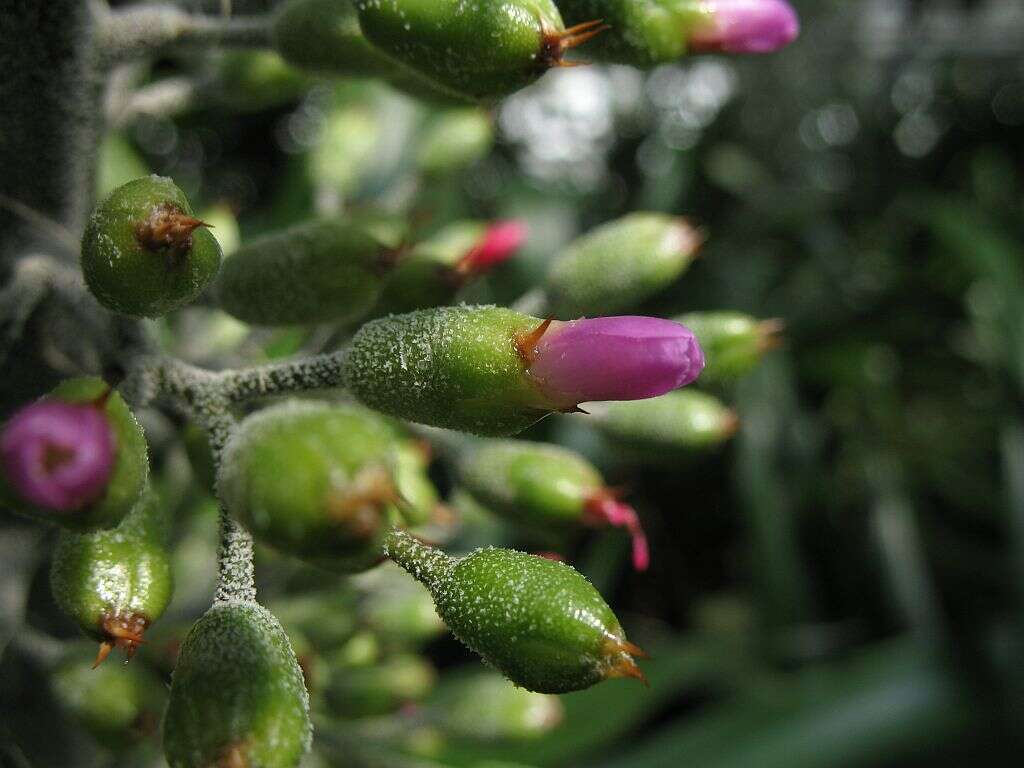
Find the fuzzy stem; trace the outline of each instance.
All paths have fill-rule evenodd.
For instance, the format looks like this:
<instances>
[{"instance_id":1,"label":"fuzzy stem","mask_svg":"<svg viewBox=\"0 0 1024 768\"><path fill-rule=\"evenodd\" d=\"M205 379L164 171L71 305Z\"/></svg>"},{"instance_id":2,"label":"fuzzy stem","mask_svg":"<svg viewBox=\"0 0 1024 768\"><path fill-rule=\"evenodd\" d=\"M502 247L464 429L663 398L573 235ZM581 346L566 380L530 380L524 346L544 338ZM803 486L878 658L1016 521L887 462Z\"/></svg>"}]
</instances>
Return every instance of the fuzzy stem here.
<instances>
[{"instance_id":1,"label":"fuzzy stem","mask_svg":"<svg viewBox=\"0 0 1024 768\"><path fill-rule=\"evenodd\" d=\"M177 45L196 45L208 47L267 47L270 43L271 18L267 16L240 17L234 18L192 14L172 5L145 5L109 12L103 16L99 37L105 62L112 63L142 56L150 56Z\"/></svg>"},{"instance_id":2,"label":"fuzzy stem","mask_svg":"<svg viewBox=\"0 0 1024 768\"><path fill-rule=\"evenodd\" d=\"M228 371L220 375L220 385L225 396L232 401L241 401L296 392L326 389L337 389L343 386L342 372L345 356L343 351L283 363L273 364L236 371Z\"/></svg>"},{"instance_id":3,"label":"fuzzy stem","mask_svg":"<svg viewBox=\"0 0 1024 768\"><path fill-rule=\"evenodd\" d=\"M455 564L455 560L440 549L425 544L406 532L399 529L393 529L384 538L383 548L385 555L403 568L418 581L425 585L432 593L441 585Z\"/></svg>"}]
</instances>

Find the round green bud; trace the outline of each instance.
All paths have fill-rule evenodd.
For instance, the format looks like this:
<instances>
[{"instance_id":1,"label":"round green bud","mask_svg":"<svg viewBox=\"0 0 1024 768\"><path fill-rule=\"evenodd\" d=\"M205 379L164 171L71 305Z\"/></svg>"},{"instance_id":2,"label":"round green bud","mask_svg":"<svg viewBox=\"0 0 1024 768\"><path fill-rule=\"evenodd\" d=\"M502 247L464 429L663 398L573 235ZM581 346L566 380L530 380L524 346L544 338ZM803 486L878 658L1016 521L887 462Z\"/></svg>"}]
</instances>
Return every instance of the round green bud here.
<instances>
[{"instance_id":1,"label":"round green bud","mask_svg":"<svg viewBox=\"0 0 1024 768\"><path fill-rule=\"evenodd\" d=\"M98 669L91 669L88 662L94 650L76 646L55 669L51 678L53 691L58 702L103 746L115 750L128 748L156 734L166 699L166 689L161 680L143 665L105 665Z\"/></svg>"},{"instance_id":2,"label":"round green bud","mask_svg":"<svg viewBox=\"0 0 1024 768\"><path fill-rule=\"evenodd\" d=\"M439 614L457 638L521 688L542 693L562 693L583 689L610 677L644 678L632 657L643 653L627 640L613 612L586 578L564 563L505 549L485 548L456 560L396 529L386 539L386 554L426 586L434 599Z\"/></svg>"},{"instance_id":3,"label":"round green bud","mask_svg":"<svg viewBox=\"0 0 1024 768\"><path fill-rule=\"evenodd\" d=\"M575 317L613 314L636 307L648 298L672 284L689 266L701 241L699 233L683 219L655 213L634 213L604 225L571 243L555 261L544 285L552 312L559 316Z\"/></svg>"},{"instance_id":4,"label":"round green bud","mask_svg":"<svg viewBox=\"0 0 1024 768\"><path fill-rule=\"evenodd\" d=\"M149 471L147 444L141 427L121 396L101 379L94 377L84 377L64 381L43 399L76 404L95 404L97 408L102 408L112 431L115 448L114 462L104 494L91 503L73 511L55 515L49 510L27 503L9 484L0 470L0 505L29 516L53 522L71 531L86 532L112 528L120 523L139 501L147 482Z\"/></svg>"},{"instance_id":5,"label":"round green bud","mask_svg":"<svg viewBox=\"0 0 1024 768\"><path fill-rule=\"evenodd\" d=\"M389 266L398 243L390 242L391 231L377 221L366 223L331 219L307 222L245 244L226 261L217 285L217 294L221 307L236 318L257 325L279 325L351 321L366 315L377 301L381 275Z\"/></svg>"},{"instance_id":6,"label":"round green bud","mask_svg":"<svg viewBox=\"0 0 1024 768\"><path fill-rule=\"evenodd\" d=\"M81 265L88 288L105 307L122 314L143 317L158 317L194 301L217 274L221 259L221 250L214 237L195 216L183 192L169 179L153 175L130 182L114 190L93 212L86 226L82 241Z\"/></svg>"},{"instance_id":7,"label":"round green bud","mask_svg":"<svg viewBox=\"0 0 1024 768\"><path fill-rule=\"evenodd\" d=\"M558 66L566 50L590 38L585 36L596 24L580 30L565 30L558 10L552 0L509 0L499 3L468 3L461 0L354 0L363 33L378 48L450 92L477 100L488 100L505 96L530 84L551 67Z\"/></svg>"},{"instance_id":8,"label":"round green bud","mask_svg":"<svg viewBox=\"0 0 1024 768\"><path fill-rule=\"evenodd\" d=\"M466 452L459 464L459 481L476 499L489 509L510 519L525 523L542 525L576 523L583 518L588 500L605 489L599 471L582 457L570 450L549 444L511 440L485 442Z\"/></svg>"},{"instance_id":9,"label":"round green bud","mask_svg":"<svg viewBox=\"0 0 1024 768\"><path fill-rule=\"evenodd\" d=\"M550 732L564 720L564 708L556 696L529 691L514 685L499 675L486 670L446 676L436 695L429 700L428 710L431 716L445 732L467 739L480 740L521 740L537 738Z\"/></svg>"},{"instance_id":10,"label":"round green bud","mask_svg":"<svg viewBox=\"0 0 1024 768\"><path fill-rule=\"evenodd\" d=\"M411 421L478 434L498 436L516 434L554 410L525 373L525 364L515 341L533 332L541 320L503 308L458 306L432 309L379 319L364 325L352 340L344 363L343 378L349 391L367 405L388 414Z\"/></svg>"},{"instance_id":11,"label":"round green bud","mask_svg":"<svg viewBox=\"0 0 1024 768\"><path fill-rule=\"evenodd\" d=\"M59 607L76 622L83 632L101 643L97 666L115 647L124 649L129 658L134 654L147 628L162 615L170 600L173 590L171 559L166 547L169 524L167 513L154 492L148 490L116 529L84 534L62 533L55 548L50 577L53 595Z\"/></svg>"},{"instance_id":12,"label":"round green bud","mask_svg":"<svg viewBox=\"0 0 1024 768\"><path fill-rule=\"evenodd\" d=\"M401 67L368 42L360 29L358 17L351 0L290 0L282 5L273 27L273 40L275 48L287 62L303 68L335 75L386 77L400 71Z\"/></svg>"},{"instance_id":13,"label":"round green bud","mask_svg":"<svg viewBox=\"0 0 1024 768\"><path fill-rule=\"evenodd\" d=\"M424 129L417 152L416 165L422 173L432 176L451 174L469 166L486 156L490 151L494 141L494 126L492 118L486 111L476 108L446 109L434 117Z\"/></svg>"},{"instance_id":14,"label":"round green bud","mask_svg":"<svg viewBox=\"0 0 1024 768\"><path fill-rule=\"evenodd\" d=\"M282 552L297 556L315 565L345 573L367 570L381 560L381 540L392 525L404 521L400 509L403 503L395 478L397 435L386 420L359 407L295 401L270 407L246 419L226 446L219 476L218 489L227 507L261 541Z\"/></svg>"},{"instance_id":15,"label":"round green bud","mask_svg":"<svg viewBox=\"0 0 1024 768\"><path fill-rule=\"evenodd\" d=\"M311 745L312 730L302 672L285 633L274 616L258 604L240 603L215 603L194 626L184 642L172 678L169 702L163 725L164 752L170 768L191 768L221 766L253 768L295 768Z\"/></svg>"},{"instance_id":16,"label":"round green bud","mask_svg":"<svg viewBox=\"0 0 1024 768\"><path fill-rule=\"evenodd\" d=\"M235 50L221 52L217 62L214 96L220 103L237 112L258 112L295 102L308 90L313 81L308 75L294 68L275 51L267 50Z\"/></svg>"},{"instance_id":17,"label":"round green bud","mask_svg":"<svg viewBox=\"0 0 1024 768\"><path fill-rule=\"evenodd\" d=\"M705 354L706 364L701 376L702 383L724 383L733 381L751 372L767 352L779 345L778 334L782 328L781 322L773 320L762 321L739 312L718 311L693 313L681 316L677 320L692 330Z\"/></svg>"},{"instance_id":18,"label":"round green bud","mask_svg":"<svg viewBox=\"0 0 1024 768\"><path fill-rule=\"evenodd\" d=\"M597 18L602 19L610 29L597 38L587 49L587 55L599 61L628 64L641 67L651 67L678 59L687 53L688 32L707 22L709 17L700 3L693 0L559 0L559 6L567 24L574 24Z\"/></svg>"},{"instance_id":19,"label":"round green bud","mask_svg":"<svg viewBox=\"0 0 1024 768\"><path fill-rule=\"evenodd\" d=\"M420 701L428 695L435 685L437 674L433 667L421 657L409 653L387 658L379 664L336 670L325 692L325 698L332 712L343 717L353 718L385 715L395 711L407 703Z\"/></svg>"},{"instance_id":20,"label":"round green bud","mask_svg":"<svg viewBox=\"0 0 1024 768\"><path fill-rule=\"evenodd\" d=\"M591 421L602 434L619 447L653 460L660 458L670 460L714 447L728 440L735 432L739 423L735 413L715 397L695 390L678 390L650 400L594 404Z\"/></svg>"}]
</instances>

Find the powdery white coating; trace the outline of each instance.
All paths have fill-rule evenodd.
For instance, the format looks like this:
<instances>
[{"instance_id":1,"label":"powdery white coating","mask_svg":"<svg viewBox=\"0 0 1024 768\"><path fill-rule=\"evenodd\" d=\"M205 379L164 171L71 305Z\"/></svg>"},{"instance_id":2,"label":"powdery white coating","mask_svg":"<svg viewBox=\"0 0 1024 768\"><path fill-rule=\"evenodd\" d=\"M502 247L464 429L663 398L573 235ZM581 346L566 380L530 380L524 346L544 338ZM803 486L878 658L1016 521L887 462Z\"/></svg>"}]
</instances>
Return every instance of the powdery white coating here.
<instances>
[{"instance_id":1,"label":"powdery white coating","mask_svg":"<svg viewBox=\"0 0 1024 768\"><path fill-rule=\"evenodd\" d=\"M230 749L235 747L257 768L294 768L311 746L312 736L308 698L301 671L289 641L279 622L269 611L254 602L233 601L214 604L194 626L184 642L172 678L169 704L164 722L164 752L171 768L193 768L212 765Z\"/></svg>"}]
</instances>

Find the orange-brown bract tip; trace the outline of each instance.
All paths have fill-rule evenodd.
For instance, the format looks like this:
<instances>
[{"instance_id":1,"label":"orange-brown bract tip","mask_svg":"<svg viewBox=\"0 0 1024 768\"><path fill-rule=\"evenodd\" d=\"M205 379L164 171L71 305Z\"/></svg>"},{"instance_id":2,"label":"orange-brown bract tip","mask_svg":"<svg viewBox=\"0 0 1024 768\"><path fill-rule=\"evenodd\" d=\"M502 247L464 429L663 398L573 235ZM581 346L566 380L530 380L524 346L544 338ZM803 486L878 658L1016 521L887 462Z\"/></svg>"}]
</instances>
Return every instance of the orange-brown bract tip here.
<instances>
[{"instance_id":1,"label":"orange-brown bract tip","mask_svg":"<svg viewBox=\"0 0 1024 768\"><path fill-rule=\"evenodd\" d=\"M246 755L246 751L243 745L236 744L228 747L222 752L216 764L216 768L250 768L250 764Z\"/></svg>"},{"instance_id":2,"label":"orange-brown bract tip","mask_svg":"<svg viewBox=\"0 0 1024 768\"><path fill-rule=\"evenodd\" d=\"M542 40L539 60L542 65L548 68L576 66L582 62L567 62L562 59L566 52L585 43L599 34L611 28L601 19L596 19L559 31L546 28L542 30Z\"/></svg>"},{"instance_id":3,"label":"orange-brown bract tip","mask_svg":"<svg viewBox=\"0 0 1024 768\"><path fill-rule=\"evenodd\" d=\"M785 322L781 319L777 318L773 318L762 321L758 324L757 329L759 335L758 344L759 351L766 352L779 348L783 342L781 335L785 329Z\"/></svg>"},{"instance_id":4,"label":"orange-brown bract tip","mask_svg":"<svg viewBox=\"0 0 1024 768\"><path fill-rule=\"evenodd\" d=\"M188 251L192 244L192 234L197 228L210 225L195 217L188 215L179 207L172 203L161 203L153 207L147 219L138 223L135 229L136 238L142 247L152 251L178 253Z\"/></svg>"},{"instance_id":5,"label":"orange-brown bract tip","mask_svg":"<svg viewBox=\"0 0 1024 768\"><path fill-rule=\"evenodd\" d=\"M353 536L371 538L381 526L380 511L384 506L401 502L402 499L392 480L390 473L383 467L374 466L363 469L355 478L352 486L342 491L334 491L329 494L327 500L327 511L332 519L345 525Z\"/></svg>"},{"instance_id":6,"label":"orange-brown bract tip","mask_svg":"<svg viewBox=\"0 0 1024 768\"><path fill-rule=\"evenodd\" d=\"M740 428L741 422L737 413L733 410L729 410L725 417L721 432L722 438L730 438L736 434Z\"/></svg>"},{"instance_id":7,"label":"orange-brown bract tip","mask_svg":"<svg viewBox=\"0 0 1024 768\"><path fill-rule=\"evenodd\" d=\"M536 346L547 331L553 321L553 317L549 317L533 330L527 333L518 334L514 340L515 345L522 360L528 366L532 363L536 353Z\"/></svg>"},{"instance_id":8,"label":"orange-brown bract tip","mask_svg":"<svg viewBox=\"0 0 1024 768\"><path fill-rule=\"evenodd\" d=\"M113 391L112 387L107 386L101 394L89 403L98 410L104 410L109 399Z\"/></svg>"},{"instance_id":9,"label":"orange-brown bract tip","mask_svg":"<svg viewBox=\"0 0 1024 768\"><path fill-rule=\"evenodd\" d=\"M645 659L650 658L640 647L622 638L610 637L606 640L604 650L610 661L603 676L607 679L616 678L629 678L636 679L643 683L646 687L650 687L646 677L635 661L633 657Z\"/></svg>"},{"instance_id":10,"label":"orange-brown bract tip","mask_svg":"<svg viewBox=\"0 0 1024 768\"><path fill-rule=\"evenodd\" d=\"M105 638L101 643L93 668L97 668L107 658L114 648L123 649L125 653L126 663L133 657L139 645L145 643L143 636L150 622L144 616L134 615L124 616L109 616L103 619L101 628Z\"/></svg>"},{"instance_id":11,"label":"orange-brown bract tip","mask_svg":"<svg viewBox=\"0 0 1024 768\"><path fill-rule=\"evenodd\" d=\"M98 668L106 659L112 651L114 647L113 643L104 641L100 643L97 655L91 668L94 669Z\"/></svg>"}]
</instances>

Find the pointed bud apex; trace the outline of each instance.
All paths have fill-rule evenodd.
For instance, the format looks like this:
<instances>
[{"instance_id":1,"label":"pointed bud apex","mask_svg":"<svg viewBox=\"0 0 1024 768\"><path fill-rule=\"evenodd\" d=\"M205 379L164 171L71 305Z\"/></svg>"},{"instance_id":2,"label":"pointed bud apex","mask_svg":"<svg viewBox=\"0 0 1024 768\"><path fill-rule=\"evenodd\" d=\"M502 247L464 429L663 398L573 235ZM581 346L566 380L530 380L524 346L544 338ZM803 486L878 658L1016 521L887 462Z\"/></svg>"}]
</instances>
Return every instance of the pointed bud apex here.
<instances>
[{"instance_id":1,"label":"pointed bud apex","mask_svg":"<svg viewBox=\"0 0 1024 768\"><path fill-rule=\"evenodd\" d=\"M526 239L528 230L525 222L518 220L504 220L490 224L477 244L461 258L455 267L456 271L467 276L480 274L507 260L522 246Z\"/></svg>"},{"instance_id":2,"label":"pointed bud apex","mask_svg":"<svg viewBox=\"0 0 1024 768\"><path fill-rule=\"evenodd\" d=\"M61 513L76 510L98 499L103 493L112 474L115 454L115 441L113 433L103 411L89 404L71 404L53 401L43 401L24 407L13 416L0 435L0 461L9 484L26 502Z\"/></svg>"},{"instance_id":3,"label":"pointed bud apex","mask_svg":"<svg viewBox=\"0 0 1024 768\"><path fill-rule=\"evenodd\" d=\"M799 33L799 21L796 13L790 4L784 0L705 0L704 5L710 17L708 22L695 28L690 37L690 48L696 52L767 53L783 48L795 40Z\"/></svg>"},{"instance_id":4,"label":"pointed bud apex","mask_svg":"<svg viewBox=\"0 0 1024 768\"><path fill-rule=\"evenodd\" d=\"M521 350L528 363L527 369L547 398L563 410L571 410L584 401L633 400L655 397L693 382L705 366L703 353L693 333L686 327L672 321L640 316L624 316L551 323L536 341L529 337Z\"/></svg>"},{"instance_id":5,"label":"pointed bud apex","mask_svg":"<svg viewBox=\"0 0 1024 768\"><path fill-rule=\"evenodd\" d=\"M618 619L588 580L568 565L516 551L495 548L479 549L458 561L396 529L385 539L386 554L429 588L441 617L458 639L519 686L540 693L562 693L584 689L607 678L624 676L643 677L632 657L640 650L626 641Z\"/></svg>"}]
</instances>

